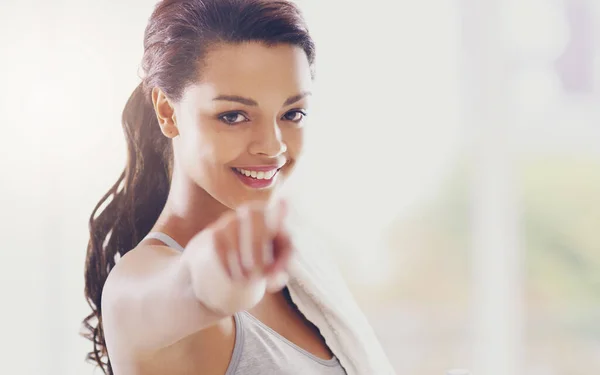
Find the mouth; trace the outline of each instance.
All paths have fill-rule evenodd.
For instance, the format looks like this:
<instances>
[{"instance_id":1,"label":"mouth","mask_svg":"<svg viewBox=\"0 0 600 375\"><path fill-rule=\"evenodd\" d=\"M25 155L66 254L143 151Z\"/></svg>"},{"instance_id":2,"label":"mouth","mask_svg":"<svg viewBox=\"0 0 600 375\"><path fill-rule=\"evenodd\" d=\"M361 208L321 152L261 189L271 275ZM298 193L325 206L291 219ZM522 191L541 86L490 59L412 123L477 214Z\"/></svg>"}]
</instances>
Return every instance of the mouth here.
<instances>
[{"instance_id":1,"label":"mouth","mask_svg":"<svg viewBox=\"0 0 600 375\"><path fill-rule=\"evenodd\" d=\"M278 173L283 167L274 167L258 167L236 168L231 168L239 179L247 186L254 189L262 189L271 187L276 181Z\"/></svg>"}]
</instances>

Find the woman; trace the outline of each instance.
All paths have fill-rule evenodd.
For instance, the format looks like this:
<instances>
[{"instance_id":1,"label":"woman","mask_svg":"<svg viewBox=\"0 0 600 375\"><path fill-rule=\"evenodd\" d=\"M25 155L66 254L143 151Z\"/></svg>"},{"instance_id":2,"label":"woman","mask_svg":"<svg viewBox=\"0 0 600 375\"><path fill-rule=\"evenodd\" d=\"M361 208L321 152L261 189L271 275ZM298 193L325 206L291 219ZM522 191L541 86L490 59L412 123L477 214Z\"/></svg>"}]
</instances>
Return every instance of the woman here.
<instances>
[{"instance_id":1,"label":"woman","mask_svg":"<svg viewBox=\"0 0 600 375\"><path fill-rule=\"evenodd\" d=\"M95 349L87 356L109 374L318 374L339 375L348 373L319 332L293 302L286 284L288 267L295 251L285 224L286 207L273 196L288 177L302 151L303 129L308 111L315 47L298 9L291 2L272 0L164 0L156 6L144 34L143 81L130 97L123 114L123 124L128 143L128 163L120 178L96 206L90 220L90 238L86 264L86 295L93 312L84 321Z\"/></svg>"}]
</instances>

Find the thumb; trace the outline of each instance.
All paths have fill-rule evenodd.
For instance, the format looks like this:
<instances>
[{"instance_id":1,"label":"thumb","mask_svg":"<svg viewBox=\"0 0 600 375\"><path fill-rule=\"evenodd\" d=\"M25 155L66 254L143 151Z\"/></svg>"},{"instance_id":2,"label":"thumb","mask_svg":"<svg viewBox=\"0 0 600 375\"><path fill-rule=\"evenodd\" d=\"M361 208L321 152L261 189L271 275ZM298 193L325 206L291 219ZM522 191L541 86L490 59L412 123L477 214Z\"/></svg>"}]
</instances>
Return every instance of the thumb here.
<instances>
[{"instance_id":1,"label":"thumb","mask_svg":"<svg viewBox=\"0 0 600 375\"><path fill-rule=\"evenodd\" d=\"M267 284L266 288L268 293L276 293L285 287L289 279L289 275L284 271L280 271L267 279Z\"/></svg>"}]
</instances>

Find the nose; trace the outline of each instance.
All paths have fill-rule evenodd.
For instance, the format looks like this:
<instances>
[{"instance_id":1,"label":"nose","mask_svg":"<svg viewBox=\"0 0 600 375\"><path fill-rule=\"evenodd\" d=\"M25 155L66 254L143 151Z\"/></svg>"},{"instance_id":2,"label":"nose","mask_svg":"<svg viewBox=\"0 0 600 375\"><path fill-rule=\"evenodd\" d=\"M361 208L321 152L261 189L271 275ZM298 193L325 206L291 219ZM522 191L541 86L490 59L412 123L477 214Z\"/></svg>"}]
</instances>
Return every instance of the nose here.
<instances>
[{"instance_id":1,"label":"nose","mask_svg":"<svg viewBox=\"0 0 600 375\"><path fill-rule=\"evenodd\" d=\"M287 146L284 141L282 133L279 124L276 122L268 124L262 124L256 127L255 130L253 140L249 148L250 154L259 155L270 157L276 157L284 154L287 150Z\"/></svg>"}]
</instances>

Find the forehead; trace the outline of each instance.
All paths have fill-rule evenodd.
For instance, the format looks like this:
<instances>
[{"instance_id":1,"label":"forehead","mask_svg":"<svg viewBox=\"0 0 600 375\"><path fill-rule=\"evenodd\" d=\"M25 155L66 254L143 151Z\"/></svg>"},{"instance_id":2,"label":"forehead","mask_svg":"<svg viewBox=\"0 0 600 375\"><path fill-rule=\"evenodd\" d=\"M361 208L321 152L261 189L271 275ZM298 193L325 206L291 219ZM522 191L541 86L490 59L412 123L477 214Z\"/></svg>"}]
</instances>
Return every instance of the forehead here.
<instances>
[{"instance_id":1,"label":"forehead","mask_svg":"<svg viewBox=\"0 0 600 375\"><path fill-rule=\"evenodd\" d=\"M200 81L191 87L192 95L197 96L227 94L251 97L258 101L279 96L286 98L304 91L309 91L312 83L310 67L305 53L300 47L284 44L268 46L258 42L249 42L238 44L224 44L213 47L207 54L201 67Z\"/></svg>"}]
</instances>

